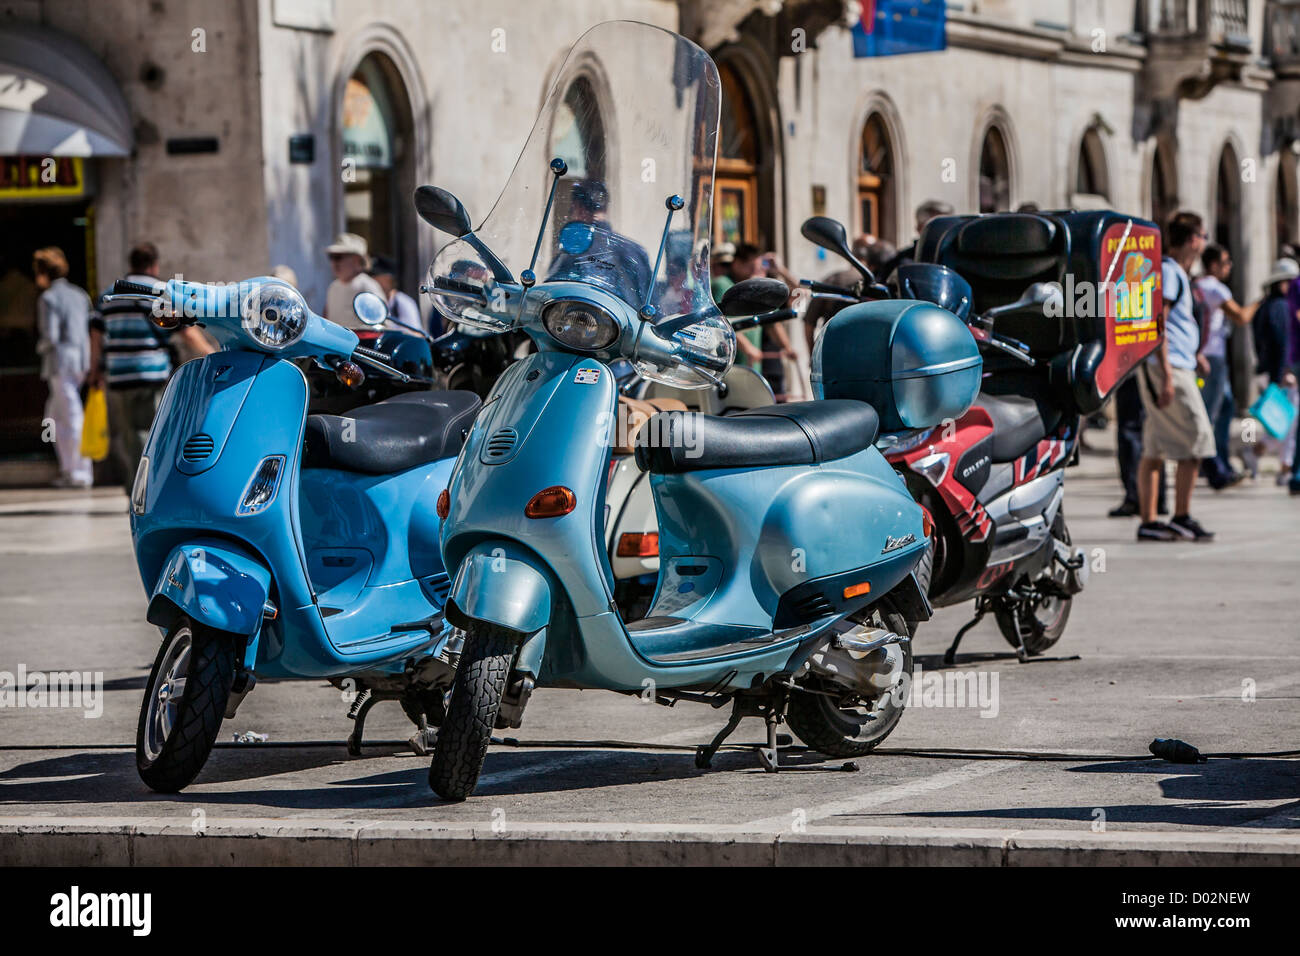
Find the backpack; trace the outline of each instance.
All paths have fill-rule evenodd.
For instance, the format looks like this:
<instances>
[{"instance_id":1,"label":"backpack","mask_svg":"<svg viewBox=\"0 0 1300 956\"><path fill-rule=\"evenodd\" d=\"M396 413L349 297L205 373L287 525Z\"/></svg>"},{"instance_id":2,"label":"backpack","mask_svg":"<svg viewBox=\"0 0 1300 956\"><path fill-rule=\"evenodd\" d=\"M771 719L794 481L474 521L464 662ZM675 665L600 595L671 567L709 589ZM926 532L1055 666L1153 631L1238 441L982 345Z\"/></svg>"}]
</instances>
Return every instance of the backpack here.
<instances>
[{"instance_id":1,"label":"backpack","mask_svg":"<svg viewBox=\"0 0 1300 956\"><path fill-rule=\"evenodd\" d=\"M1202 294L1193 282L1191 288L1192 314L1197 330L1197 345L1198 351L1202 347L1208 319L1208 311ZM1180 269L1179 286L1173 302L1180 302L1183 292L1183 274ZM1171 257L1165 256L1162 261L1176 263Z\"/></svg>"}]
</instances>

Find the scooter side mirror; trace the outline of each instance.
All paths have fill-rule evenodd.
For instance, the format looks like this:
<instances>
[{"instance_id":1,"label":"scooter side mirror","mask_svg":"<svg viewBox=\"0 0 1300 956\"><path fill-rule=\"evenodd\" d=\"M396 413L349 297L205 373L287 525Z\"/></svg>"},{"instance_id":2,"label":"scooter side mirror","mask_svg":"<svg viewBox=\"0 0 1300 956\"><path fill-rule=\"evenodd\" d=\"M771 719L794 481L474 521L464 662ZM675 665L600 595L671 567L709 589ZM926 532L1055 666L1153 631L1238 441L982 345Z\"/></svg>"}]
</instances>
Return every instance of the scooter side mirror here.
<instances>
[{"instance_id":1,"label":"scooter side mirror","mask_svg":"<svg viewBox=\"0 0 1300 956\"><path fill-rule=\"evenodd\" d=\"M760 314L781 308L789 300L790 292L786 284L774 278L754 277L737 283L726 290L718 304L723 314L729 317L746 317Z\"/></svg>"},{"instance_id":2,"label":"scooter side mirror","mask_svg":"<svg viewBox=\"0 0 1300 956\"><path fill-rule=\"evenodd\" d=\"M1053 303L1058 307L1062 304L1063 295L1059 285L1052 283L1038 282L1029 286L1019 299L1013 302L987 310L982 317L986 322L990 321L1003 314L1007 314Z\"/></svg>"},{"instance_id":3,"label":"scooter side mirror","mask_svg":"<svg viewBox=\"0 0 1300 956\"><path fill-rule=\"evenodd\" d=\"M388 317L388 307L382 298L374 292L362 291L356 295L353 301L353 310L360 321L369 326L376 327L384 324Z\"/></svg>"},{"instance_id":4,"label":"scooter side mirror","mask_svg":"<svg viewBox=\"0 0 1300 956\"><path fill-rule=\"evenodd\" d=\"M422 219L433 227L458 238L463 237L473 231L469 215L460 200L445 189L428 185L417 187L414 194L414 204L417 212Z\"/></svg>"},{"instance_id":5,"label":"scooter side mirror","mask_svg":"<svg viewBox=\"0 0 1300 956\"><path fill-rule=\"evenodd\" d=\"M850 263L868 283L875 283L875 277L871 270L853 254L849 245L845 228L840 222L825 216L815 216L806 220L801 227L801 235L816 245L834 253Z\"/></svg>"}]
</instances>

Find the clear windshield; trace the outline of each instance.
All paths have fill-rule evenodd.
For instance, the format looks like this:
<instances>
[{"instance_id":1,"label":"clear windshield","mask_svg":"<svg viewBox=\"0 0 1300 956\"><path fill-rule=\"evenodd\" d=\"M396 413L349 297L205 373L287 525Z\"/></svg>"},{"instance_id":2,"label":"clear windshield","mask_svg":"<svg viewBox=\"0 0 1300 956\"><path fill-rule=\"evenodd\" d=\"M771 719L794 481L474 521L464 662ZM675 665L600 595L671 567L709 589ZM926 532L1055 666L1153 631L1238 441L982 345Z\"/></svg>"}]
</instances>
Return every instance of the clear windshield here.
<instances>
[{"instance_id":1,"label":"clear windshield","mask_svg":"<svg viewBox=\"0 0 1300 956\"><path fill-rule=\"evenodd\" d=\"M721 320L711 296L709 271L712 187L721 89L716 68L706 52L678 35L640 23L613 21L594 26L571 48L503 192L475 234L516 280L531 266L538 283L563 279L583 282L610 292L635 309L652 305L656 323L697 312L709 326ZM449 319L497 332L511 326L511 311L491 309L495 277L491 258L472 241L455 240L439 252L430 269L431 286L458 290L459 295L434 294L435 306ZM550 217L537 242L555 177L550 166L557 157L567 167L556 183ZM679 196L683 206L669 217L668 200ZM667 222L662 262L655 266Z\"/></svg>"}]
</instances>

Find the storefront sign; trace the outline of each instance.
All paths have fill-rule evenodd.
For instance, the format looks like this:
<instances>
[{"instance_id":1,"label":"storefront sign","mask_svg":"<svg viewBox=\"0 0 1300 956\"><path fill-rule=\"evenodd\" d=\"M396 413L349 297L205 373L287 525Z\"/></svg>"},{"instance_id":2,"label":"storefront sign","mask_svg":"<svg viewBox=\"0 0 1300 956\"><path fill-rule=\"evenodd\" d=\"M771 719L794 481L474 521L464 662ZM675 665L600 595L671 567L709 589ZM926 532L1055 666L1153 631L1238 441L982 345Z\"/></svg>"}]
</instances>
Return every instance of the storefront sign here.
<instances>
[{"instance_id":1,"label":"storefront sign","mask_svg":"<svg viewBox=\"0 0 1300 956\"><path fill-rule=\"evenodd\" d=\"M83 158L79 157L6 156L0 158L0 200L78 197L84 195L85 189Z\"/></svg>"}]
</instances>

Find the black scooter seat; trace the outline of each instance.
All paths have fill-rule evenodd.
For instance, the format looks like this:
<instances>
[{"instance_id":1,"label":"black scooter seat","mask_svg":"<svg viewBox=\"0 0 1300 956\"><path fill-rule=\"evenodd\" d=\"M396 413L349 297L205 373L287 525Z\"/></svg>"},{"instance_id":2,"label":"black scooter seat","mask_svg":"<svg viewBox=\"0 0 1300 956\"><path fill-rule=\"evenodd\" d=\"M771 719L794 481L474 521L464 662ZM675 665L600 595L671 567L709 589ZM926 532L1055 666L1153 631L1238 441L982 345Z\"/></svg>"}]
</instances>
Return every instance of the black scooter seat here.
<instances>
[{"instance_id":1,"label":"black scooter seat","mask_svg":"<svg viewBox=\"0 0 1300 956\"><path fill-rule=\"evenodd\" d=\"M637 435L636 461L642 470L657 474L670 474L704 470L748 468L823 463L854 454L874 444L879 428L879 418L872 406L856 400L838 399L773 405L743 411L729 416L712 416L695 412L662 412L652 417Z\"/></svg>"},{"instance_id":2,"label":"black scooter seat","mask_svg":"<svg viewBox=\"0 0 1300 956\"><path fill-rule=\"evenodd\" d=\"M481 406L481 400L475 393L466 391L433 391L404 393L374 404L357 408L342 416L318 414L309 416L306 423L303 468L328 468L368 474L387 474L399 472L457 454Z\"/></svg>"},{"instance_id":3,"label":"black scooter seat","mask_svg":"<svg viewBox=\"0 0 1300 956\"><path fill-rule=\"evenodd\" d=\"M981 391L974 404L987 412L992 420L994 428L991 453L993 463L1004 463L1014 461L1027 453L1057 428L1062 417L1061 412L1045 401L1043 397L1034 395L994 395Z\"/></svg>"}]
</instances>

